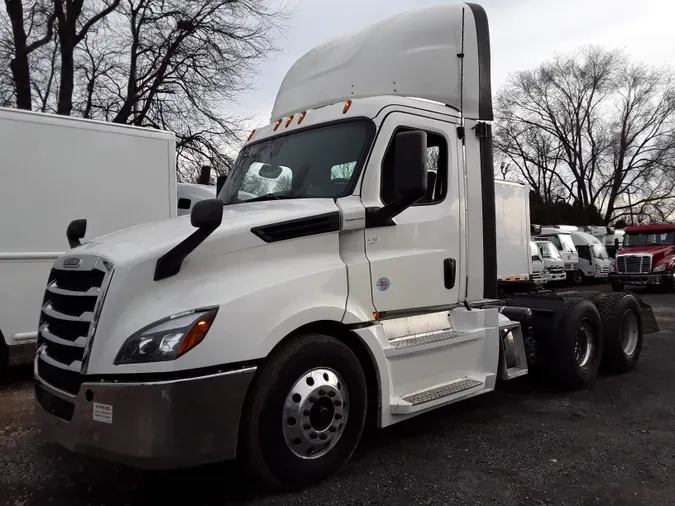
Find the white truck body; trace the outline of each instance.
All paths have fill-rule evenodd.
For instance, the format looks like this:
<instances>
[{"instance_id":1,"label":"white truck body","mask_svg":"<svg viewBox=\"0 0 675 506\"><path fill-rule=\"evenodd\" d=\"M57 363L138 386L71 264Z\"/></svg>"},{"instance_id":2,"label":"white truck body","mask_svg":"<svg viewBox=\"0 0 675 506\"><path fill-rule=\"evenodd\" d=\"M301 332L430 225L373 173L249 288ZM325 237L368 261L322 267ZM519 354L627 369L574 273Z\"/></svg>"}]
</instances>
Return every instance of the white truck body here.
<instances>
[{"instance_id":1,"label":"white truck body","mask_svg":"<svg viewBox=\"0 0 675 506\"><path fill-rule=\"evenodd\" d=\"M591 278L606 279L609 274L611 260L605 247L598 238L590 234L583 232L571 232L571 236L578 253L578 267L585 277Z\"/></svg>"},{"instance_id":2,"label":"white truck body","mask_svg":"<svg viewBox=\"0 0 675 506\"><path fill-rule=\"evenodd\" d=\"M530 225L529 192L525 186L517 183L495 180L495 204L497 241L497 280L503 284L529 282L533 273L530 249Z\"/></svg>"},{"instance_id":3,"label":"white truck body","mask_svg":"<svg viewBox=\"0 0 675 506\"><path fill-rule=\"evenodd\" d=\"M176 217L175 142L172 133L58 116L0 108L0 158L1 162L0 207L0 230L4 239L0 243L0 333L8 347L10 363L20 363L24 357L22 351L29 350L28 361L34 354L40 309L44 295L44 286L53 262L70 248L65 235L66 226L74 219L87 217L89 233L96 237L146 222Z\"/></svg>"},{"instance_id":4,"label":"white truck body","mask_svg":"<svg viewBox=\"0 0 675 506\"><path fill-rule=\"evenodd\" d=\"M35 362L37 417L44 436L72 450L144 467L179 467L239 457L260 477L277 486L303 487L337 473L355 450L367 419L382 428L445 405L492 391L498 377L506 381L528 373L526 345L540 358L542 369L571 388L580 388L594 379L600 359L601 320L593 301L546 294L497 300L497 260L489 33L486 12L476 4L447 4L400 15L322 46L301 57L283 79L270 123L251 133L217 198L195 203L190 216L144 225L87 242L56 260L45 296ZM280 176L288 168L293 178L277 181L273 195L267 185L249 184L255 173L270 180ZM630 297L628 310L639 319L650 310L636 310L637 301ZM519 321L529 321L525 336ZM528 344L540 335L540 347Z\"/></svg>"}]
</instances>

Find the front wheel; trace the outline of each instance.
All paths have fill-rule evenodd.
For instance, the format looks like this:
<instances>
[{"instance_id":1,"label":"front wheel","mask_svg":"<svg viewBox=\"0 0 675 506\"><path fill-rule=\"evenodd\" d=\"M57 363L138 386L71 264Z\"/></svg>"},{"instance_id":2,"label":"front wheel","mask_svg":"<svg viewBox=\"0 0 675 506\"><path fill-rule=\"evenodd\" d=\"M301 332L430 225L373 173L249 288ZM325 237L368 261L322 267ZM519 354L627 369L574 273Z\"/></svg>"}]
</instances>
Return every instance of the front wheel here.
<instances>
[{"instance_id":1,"label":"front wheel","mask_svg":"<svg viewBox=\"0 0 675 506\"><path fill-rule=\"evenodd\" d=\"M365 424L367 403L366 379L358 359L345 344L331 337L318 334L300 336L272 355L254 380L242 415L239 450L239 455L253 473L273 486L290 489L303 488L327 478L339 471L347 462L358 445Z\"/></svg>"},{"instance_id":2,"label":"front wheel","mask_svg":"<svg viewBox=\"0 0 675 506\"><path fill-rule=\"evenodd\" d=\"M578 286L584 283L584 275L582 271L578 269L569 273L569 277L573 285Z\"/></svg>"}]
</instances>

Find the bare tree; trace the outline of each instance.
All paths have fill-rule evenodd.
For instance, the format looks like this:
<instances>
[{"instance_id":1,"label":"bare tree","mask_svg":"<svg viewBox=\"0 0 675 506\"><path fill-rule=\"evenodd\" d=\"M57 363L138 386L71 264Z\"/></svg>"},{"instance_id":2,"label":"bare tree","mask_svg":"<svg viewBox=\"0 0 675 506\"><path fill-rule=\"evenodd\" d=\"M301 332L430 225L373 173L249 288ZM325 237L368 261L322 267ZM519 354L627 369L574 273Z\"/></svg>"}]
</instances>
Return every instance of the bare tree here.
<instances>
[{"instance_id":1,"label":"bare tree","mask_svg":"<svg viewBox=\"0 0 675 506\"><path fill-rule=\"evenodd\" d=\"M27 11L24 10L24 0L5 0L6 11L11 28L13 51L9 66L11 70L17 108L29 110L32 108L32 96L29 57L32 53L50 42L53 37L55 16L48 0L36 0L30 3Z\"/></svg>"},{"instance_id":2,"label":"bare tree","mask_svg":"<svg viewBox=\"0 0 675 506\"><path fill-rule=\"evenodd\" d=\"M82 42L93 27L116 9L121 0L98 0L94 8L85 9L84 0L53 0L54 13L58 22L58 35L60 46L60 62L61 62L59 91L57 113L64 115L70 115L72 110L72 100L74 89L75 61L75 48Z\"/></svg>"},{"instance_id":3,"label":"bare tree","mask_svg":"<svg viewBox=\"0 0 675 506\"><path fill-rule=\"evenodd\" d=\"M496 115L498 123L495 134L495 146L504 158L517 167L524 181L548 203L561 198L585 209L601 208L605 221L622 217L629 207L642 207L644 212L657 204L665 208L670 202L675 184L675 174L673 170L675 105L672 73L667 69L654 69L643 64L631 63L622 52L586 47L567 55L559 55L535 69L517 73L511 77L496 98ZM624 196L630 190L637 198L628 203Z\"/></svg>"}]
</instances>

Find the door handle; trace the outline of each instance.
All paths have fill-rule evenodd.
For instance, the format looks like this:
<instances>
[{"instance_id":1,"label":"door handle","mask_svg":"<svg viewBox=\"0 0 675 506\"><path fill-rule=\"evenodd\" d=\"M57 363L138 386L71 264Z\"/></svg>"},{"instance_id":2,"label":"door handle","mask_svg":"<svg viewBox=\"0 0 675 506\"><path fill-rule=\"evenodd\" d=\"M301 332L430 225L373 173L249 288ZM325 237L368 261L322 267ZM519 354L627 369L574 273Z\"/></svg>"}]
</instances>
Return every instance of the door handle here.
<instances>
[{"instance_id":1,"label":"door handle","mask_svg":"<svg viewBox=\"0 0 675 506\"><path fill-rule=\"evenodd\" d=\"M451 289L455 286L456 274L456 260L452 258L445 258L444 261L444 281L446 289Z\"/></svg>"}]
</instances>

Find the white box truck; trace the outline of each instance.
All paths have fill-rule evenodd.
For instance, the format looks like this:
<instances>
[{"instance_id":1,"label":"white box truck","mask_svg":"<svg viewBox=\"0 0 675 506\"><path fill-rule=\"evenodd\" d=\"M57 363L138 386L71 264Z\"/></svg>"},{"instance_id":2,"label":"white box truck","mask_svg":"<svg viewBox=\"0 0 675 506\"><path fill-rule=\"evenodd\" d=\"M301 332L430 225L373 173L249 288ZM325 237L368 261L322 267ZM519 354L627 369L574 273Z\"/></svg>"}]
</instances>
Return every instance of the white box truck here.
<instances>
[{"instance_id":1,"label":"white box truck","mask_svg":"<svg viewBox=\"0 0 675 506\"><path fill-rule=\"evenodd\" d=\"M44 286L54 261L71 247L63 232L71 221L85 215L87 219L87 233L97 237L142 223L172 218L177 215L174 134L167 132L38 113L0 108L0 280L0 373L11 363L30 362L35 352L39 315L44 293Z\"/></svg>"},{"instance_id":2,"label":"white box truck","mask_svg":"<svg viewBox=\"0 0 675 506\"><path fill-rule=\"evenodd\" d=\"M658 329L652 309L632 293L541 293L498 299L495 191L491 133L490 39L486 12L476 4L447 4L405 13L314 49L295 63L281 83L270 124L252 131L217 198L196 202L189 216L141 226L87 242L59 257L53 265L40 317L42 323L35 363L37 420L44 436L72 450L141 467L162 468L191 466L238 457L260 478L278 487L305 487L340 471L356 449L366 423L384 428L430 410L492 391L498 378L507 381L527 374L532 362L540 373L572 389L591 386L602 358L613 372L628 372L638 362L643 335ZM274 186L250 184L257 177L274 180L288 170L291 175ZM69 232L72 241L82 239L82 229Z\"/></svg>"}]
</instances>

